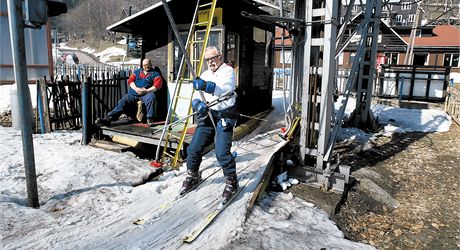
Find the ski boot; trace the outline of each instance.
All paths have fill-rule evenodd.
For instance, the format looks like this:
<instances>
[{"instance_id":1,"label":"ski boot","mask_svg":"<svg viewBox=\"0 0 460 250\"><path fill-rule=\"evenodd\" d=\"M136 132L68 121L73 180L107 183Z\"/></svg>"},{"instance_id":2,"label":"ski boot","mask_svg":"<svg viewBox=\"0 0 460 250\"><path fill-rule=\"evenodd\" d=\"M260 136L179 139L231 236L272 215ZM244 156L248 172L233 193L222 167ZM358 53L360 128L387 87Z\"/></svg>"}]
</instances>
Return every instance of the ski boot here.
<instances>
[{"instance_id":1,"label":"ski boot","mask_svg":"<svg viewBox=\"0 0 460 250\"><path fill-rule=\"evenodd\" d=\"M201 175L199 171L194 172L196 171L187 170L188 177L187 175L186 179L183 182L182 187L180 190L180 194L181 196L184 195L193 189L200 183L201 179Z\"/></svg>"},{"instance_id":2,"label":"ski boot","mask_svg":"<svg viewBox=\"0 0 460 250\"><path fill-rule=\"evenodd\" d=\"M226 185L222 195L222 205L225 205L233 196L237 191L238 187L238 182L236 173L235 173L228 175L226 178Z\"/></svg>"}]
</instances>

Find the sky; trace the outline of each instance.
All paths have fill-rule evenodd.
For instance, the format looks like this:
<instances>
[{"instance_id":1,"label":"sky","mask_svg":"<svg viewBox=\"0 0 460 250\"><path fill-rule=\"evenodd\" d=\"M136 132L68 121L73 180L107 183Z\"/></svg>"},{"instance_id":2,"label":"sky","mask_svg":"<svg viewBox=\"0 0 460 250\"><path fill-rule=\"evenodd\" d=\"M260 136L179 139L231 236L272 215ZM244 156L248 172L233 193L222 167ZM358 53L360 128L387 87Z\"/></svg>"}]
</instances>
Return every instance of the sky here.
<instances>
[{"instance_id":1,"label":"sky","mask_svg":"<svg viewBox=\"0 0 460 250\"><path fill-rule=\"evenodd\" d=\"M161 248L170 249L207 249L212 248L251 249L374 249L368 245L347 240L326 212L294 196L288 189L282 193L269 192L254 208L246 220L248 203L262 173L273 154L286 143L277 135L283 123L282 91L274 91L273 102L275 109L270 116L270 122L264 124L247 136L233 143L232 151L237 153L237 168L240 184L243 188L236 198L198 238L193 244L182 244L181 239L195 227L216 205L224 187L223 175L212 151L205 155L201 168L203 177L208 178L199 188L181 199L175 200L185 175L185 169L168 172L158 180L139 185L153 170L146 161L129 152L117 153L81 144L81 131L57 131L47 134L33 135L35 162L37 177L40 209L27 208L27 199L21 135L19 130L0 126L0 212L0 248L15 249L153 249ZM414 131L437 132L447 131L451 123L450 117L442 111L395 108L379 104L371 106L374 113L386 127L380 136L389 136L396 131L401 133ZM354 128L341 130L339 140L354 140L365 144L377 136ZM10 109L9 86L0 86L0 113ZM132 224L137 218L143 218L145 223L141 225ZM350 101L345 114L352 112L354 103Z\"/></svg>"}]
</instances>

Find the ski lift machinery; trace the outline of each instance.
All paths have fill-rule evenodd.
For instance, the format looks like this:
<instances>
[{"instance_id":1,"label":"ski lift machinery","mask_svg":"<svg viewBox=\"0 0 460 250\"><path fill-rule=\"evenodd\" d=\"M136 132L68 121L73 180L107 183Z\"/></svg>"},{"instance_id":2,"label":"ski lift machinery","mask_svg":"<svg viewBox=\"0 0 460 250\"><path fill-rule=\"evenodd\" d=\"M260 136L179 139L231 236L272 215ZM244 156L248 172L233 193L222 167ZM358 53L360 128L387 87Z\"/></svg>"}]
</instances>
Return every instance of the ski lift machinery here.
<instances>
[{"instance_id":1,"label":"ski lift machinery","mask_svg":"<svg viewBox=\"0 0 460 250\"><path fill-rule=\"evenodd\" d=\"M370 108L375 67L375 60L381 9L381 0L360 1L364 18L341 48L340 42L348 24L352 23L351 10L355 4L354 0L347 1L345 16L341 24L339 16L340 10L339 1L333 0L295 0L294 18L267 16L257 16L241 13L249 18L275 23L279 27L287 29L292 40L292 74L290 86L288 116L286 120L288 130L296 128L295 118L300 116L300 130L299 147L302 169L301 174L308 184L328 191L343 192L346 184L351 181L350 166L342 165L337 155L332 155L337 136L342 124L345 108L353 87L357 85L357 103L356 108L351 117L356 126L375 126L375 121ZM359 43L356 55L352 63L352 69L345 88L339 112L334 113L334 90L336 75L336 58L355 35L359 35Z\"/></svg>"}]
</instances>

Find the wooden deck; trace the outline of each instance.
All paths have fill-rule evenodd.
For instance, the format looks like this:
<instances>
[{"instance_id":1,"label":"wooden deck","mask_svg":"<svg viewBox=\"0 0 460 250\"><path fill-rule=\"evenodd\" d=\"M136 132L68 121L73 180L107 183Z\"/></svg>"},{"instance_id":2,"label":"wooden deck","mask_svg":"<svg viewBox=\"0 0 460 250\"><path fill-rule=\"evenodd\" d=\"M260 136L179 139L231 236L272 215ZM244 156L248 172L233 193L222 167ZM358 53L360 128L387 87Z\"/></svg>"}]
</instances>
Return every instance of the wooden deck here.
<instances>
[{"instance_id":1,"label":"wooden deck","mask_svg":"<svg viewBox=\"0 0 460 250\"><path fill-rule=\"evenodd\" d=\"M154 145L158 145L158 142L161 135L161 130L163 127L163 123L151 128L145 124L123 119L113 122L110 126L101 126L102 133L107 136L115 136L127 138L134 141ZM258 126L261 121L257 119L250 119L244 123L239 125L234 129L233 140L238 140L248 134ZM188 129L182 150L187 148L191 141L195 128L196 124L191 124ZM177 125L172 128L172 134L178 137L183 129L183 126ZM171 137L168 147L175 150L178 144L178 140ZM271 110L267 110L254 116L256 118L262 118L268 115ZM165 146L164 140L162 140L161 146Z\"/></svg>"},{"instance_id":2,"label":"wooden deck","mask_svg":"<svg viewBox=\"0 0 460 250\"><path fill-rule=\"evenodd\" d=\"M163 123L151 128L146 124L138 123L126 120L120 120L115 122L114 122L109 126L102 126L101 129L103 134L109 136L117 136L124 137L140 142L154 145L158 145L158 142L161 135L161 130L163 127ZM190 142L194 131L194 127L188 128L188 131L184 143L187 146ZM174 138L170 138L170 144L167 146L170 148L177 148L178 140ZM183 129L179 126L173 127L172 134L180 137L180 131ZM161 146L165 146L163 139Z\"/></svg>"}]
</instances>

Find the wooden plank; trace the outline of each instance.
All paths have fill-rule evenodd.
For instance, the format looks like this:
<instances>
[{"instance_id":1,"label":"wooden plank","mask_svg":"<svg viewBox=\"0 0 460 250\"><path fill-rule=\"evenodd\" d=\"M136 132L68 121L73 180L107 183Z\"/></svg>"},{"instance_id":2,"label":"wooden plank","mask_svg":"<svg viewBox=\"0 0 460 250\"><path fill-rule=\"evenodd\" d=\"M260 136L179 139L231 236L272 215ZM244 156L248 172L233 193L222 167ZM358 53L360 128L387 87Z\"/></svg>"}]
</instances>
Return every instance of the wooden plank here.
<instances>
[{"instance_id":1,"label":"wooden plank","mask_svg":"<svg viewBox=\"0 0 460 250\"><path fill-rule=\"evenodd\" d=\"M253 192L251 199L249 200L248 207L246 213L246 219L249 216L255 203L261 199L271 179L275 165L273 160L278 157L277 156L280 150L284 148L284 147L288 142L286 141L282 143L282 147L281 145L277 152L273 152L272 156L263 171L263 173L256 188Z\"/></svg>"},{"instance_id":2,"label":"wooden plank","mask_svg":"<svg viewBox=\"0 0 460 250\"><path fill-rule=\"evenodd\" d=\"M51 132L50 119L49 109L49 105L47 95L47 85L44 79L41 79L39 82L39 90L41 94L41 100L43 116L45 131L42 132L47 133Z\"/></svg>"},{"instance_id":3,"label":"wooden plank","mask_svg":"<svg viewBox=\"0 0 460 250\"><path fill-rule=\"evenodd\" d=\"M108 141L98 140L95 141L90 143L91 146L104 149L107 150L119 153L127 151L131 146L123 145L116 143Z\"/></svg>"}]
</instances>

